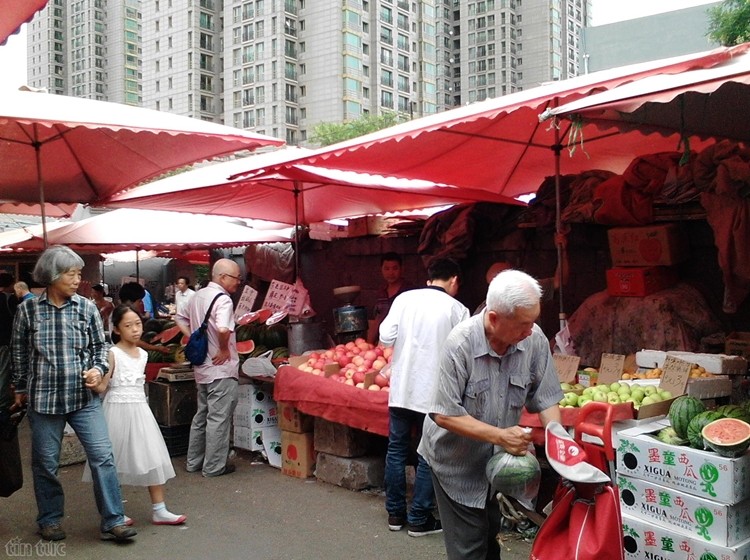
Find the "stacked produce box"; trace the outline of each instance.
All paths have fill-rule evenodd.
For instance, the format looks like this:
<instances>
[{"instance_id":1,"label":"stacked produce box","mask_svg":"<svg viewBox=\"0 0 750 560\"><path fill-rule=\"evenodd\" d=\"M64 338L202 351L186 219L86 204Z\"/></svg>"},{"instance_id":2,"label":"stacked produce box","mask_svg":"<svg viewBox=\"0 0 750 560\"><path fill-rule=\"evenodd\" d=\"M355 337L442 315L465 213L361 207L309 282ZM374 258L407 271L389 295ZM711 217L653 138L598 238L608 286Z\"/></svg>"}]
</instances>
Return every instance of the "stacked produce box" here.
<instances>
[{"instance_id":1,"label":"stacked produce box","mask_svg":"<svg viewBox=\"0 0 750 560\"><path fill-rule=\"evenodd\" d=\"M708 411L702 401L684 394L673 401L666 418L618 432L617 438L617 484L620 488L626 558L630 560L668 558L691 560L741 560L750 556L750 455L747 451L750 440L750 410L740 405L725 405Z\"/></svg>"},{"instance_id":2,"label":"stacked produce box","mask_svg":"<svg viewBox=\"0 0 750 560\"><path fill-rule=\"evenodd\" d=\"M611 228L608 233L610 251L613 267L607 271L607 285L608 293L613 296L629 296L642 297L672 286L678 281L677 273L672 266L686 259L688 255L688 249L686 239L677 224L660 224L646 227L625 227Z\"/></svg>"},{"instance_id":3,"label":"stacked produce box","mask_svg":"<svg viewBox=\"0 0 750 560\"><path fill-rule=\"evenodd\" d=\"M281 468L281 431L278 425L277 403L273 400L273 387L269 383L249 382L240 384L238 391L238 399L233 418L233 443L234 447L251 451L261 452L272 466Z\"/></svg>"}]
</instances>

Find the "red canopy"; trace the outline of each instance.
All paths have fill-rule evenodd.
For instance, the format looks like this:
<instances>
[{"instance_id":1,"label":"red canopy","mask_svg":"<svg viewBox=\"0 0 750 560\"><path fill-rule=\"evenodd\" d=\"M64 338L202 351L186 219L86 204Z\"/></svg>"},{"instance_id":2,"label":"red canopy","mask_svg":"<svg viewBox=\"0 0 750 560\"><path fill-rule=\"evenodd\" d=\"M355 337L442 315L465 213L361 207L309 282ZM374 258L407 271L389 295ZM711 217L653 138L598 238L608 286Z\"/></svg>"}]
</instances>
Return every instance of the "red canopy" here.
<instances>
[{"instance_id":1,"label":"red canopy","mask_svg":"<svg viewBox=\"0 0 750 560\"><path fill-rule=\"evenodd\" d=\"M608 70L545 85L418 119L349 141L330 146L291 164L304 164L390 176L421 179L463 187L486 190L512 197L535 192L544 178L554 174L555 151L577 146L579 138L570 123L558 131L550 122L540 122L538 116L547 109L654 75L683 73L690 70L713 67L747 51L750 45L746 45ZM560 172L568 175L597 167L621 173L635 154L618 150L616 140L598 150L595 146L585 145L572 157L560 157ZM638 140L639 153L649 153L675 149L676 140L659 136L645 136Z\"/></svg>"},{"instance_id":2,"label":"red canopy","mask_svg":"<svg viewBox=\"0 0 750 560\"><path fill-rule=\"evenodd\" d=\"M102 202L104 206L145 208L266 219L290 224L306 224L329 219L445 205L479 200L510 204L520 204L517 200L485 191L452 187L419 180L398 179L310 166L289 166L286 162L314 152L300 149L285 149L203 167L137 187Z\"/></svg>"},{"instance_id":3,"label":"red canopy","mask_svg":"<svg viewBox=\"0 0 750 560\"><path fill-rule=\"evenodd\" d=\"M29 22L39 10L43 9L49 0L5 0L2 4L2 17L0 17L0 46L5 44L10 35L17 33L22 24Z\"/></svg>"}]
</instances>

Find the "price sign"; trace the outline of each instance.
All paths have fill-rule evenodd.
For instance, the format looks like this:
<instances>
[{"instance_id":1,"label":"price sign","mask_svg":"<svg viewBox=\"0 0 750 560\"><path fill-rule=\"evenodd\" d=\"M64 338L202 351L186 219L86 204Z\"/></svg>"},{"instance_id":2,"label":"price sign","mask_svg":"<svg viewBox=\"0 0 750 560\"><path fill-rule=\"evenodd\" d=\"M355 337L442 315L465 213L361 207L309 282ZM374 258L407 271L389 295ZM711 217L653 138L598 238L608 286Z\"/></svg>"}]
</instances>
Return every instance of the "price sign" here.
<instances>
[{"instance_id":1,"label":"price sign","mask_svg":"<svg viewBox=\"0 0 750 560\"><path fill-rule=\"evenodd\" d=\"M286 310L289 297L294 289L293 285L276 280L272 280L262 307L274 311L274 312L279 311Z\"/></svg>"},{"instance_id":2,"label":"price sign","mask_svg":"<svg viewBox=\"0 0 750 560\"><path fill-rule=\"evenodd\" d=\"M301 283L295 285L282 282L274 279L271 283L262 307L275 311L285 311L291 315L301 315L307 298L308 292Z\"/></svg>"},{"instance_id":3,"label":"price sign","mask_svg":"<svg viewBox=\"0 0 750 560\"><path fill-rule=\"evenodd\" d=\"M252 311L253 306L258 294L258 291L251 287L246 285L243 289L235 311L235 320L243 315Z\"/></svg>"},{"instance_id":4,"label":"price sign","mask_svg":"<svg viewBox=\"0 0 750 560\"><path fill-rule=\"evenodd\" d=\"M554 354L553 359L554 365L557 371L558 376L560 383L575 383L576 374L580 361L580 357L570 355Z\"/></svg>"},{"instance_id":5,"label":"price sign","mask_svg":"<svg viewBox=\"0 0 750 560\"><path fill-rule=\"evenodd\" d=\"M620 380L624 371L625 355L603 353L601 359L598 378L598 384L610 384Z\"/></svg>"},{"instance_id":6,"label":"price sign","mask_svg":"<svg viewBox=\"0 0 750 560\"><path fill-rule=\"evenodd\" d=\"M689 380L689 376L692 365L691 363L680 359L673 356L667 355L662 368L662 375L659 387L662 390L670 391L674 397L684 394Z\"/></svg>"}]
</instances>

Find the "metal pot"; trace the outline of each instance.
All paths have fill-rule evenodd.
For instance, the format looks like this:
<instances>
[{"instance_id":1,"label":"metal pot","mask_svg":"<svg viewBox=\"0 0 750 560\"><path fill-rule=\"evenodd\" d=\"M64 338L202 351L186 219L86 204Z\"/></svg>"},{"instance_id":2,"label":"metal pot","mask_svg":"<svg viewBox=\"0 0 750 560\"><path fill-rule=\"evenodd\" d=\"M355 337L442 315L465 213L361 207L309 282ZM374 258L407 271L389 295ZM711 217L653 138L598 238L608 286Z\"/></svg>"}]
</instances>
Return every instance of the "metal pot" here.
<instances>
[{"instance_id":1,"label":"metal pot","mask_svg":"<svg viewBox=\"0 0 750 560\"><path fill-rule=\"evenodd\" d=\"M368 331L368 320L366 307L360 306L346 305L348 306L341 307L334 309L334 325L336 334L343 333L361 331Z\"/></svg>"},{"instance_id":2,"label":"metal pot","mask_svg":"<svg viewBox=\"0 0 750 560\"><path fill-rule=\"evenodd\" d=\"M330 346L327 333L325 331L323 323L319 322L298 322L288 324L288 344L290 355L300 355L309 350L329 348Z\"/></svg>"}]
</instances>

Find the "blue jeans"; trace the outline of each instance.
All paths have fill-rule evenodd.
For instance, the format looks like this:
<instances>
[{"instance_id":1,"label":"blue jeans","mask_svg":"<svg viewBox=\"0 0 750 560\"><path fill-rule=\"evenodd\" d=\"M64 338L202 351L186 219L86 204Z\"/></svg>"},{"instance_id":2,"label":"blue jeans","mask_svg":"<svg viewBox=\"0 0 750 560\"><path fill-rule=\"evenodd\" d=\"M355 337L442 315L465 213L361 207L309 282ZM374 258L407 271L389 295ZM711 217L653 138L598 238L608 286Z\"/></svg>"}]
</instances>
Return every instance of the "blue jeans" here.
<instances>
[{"instance_id":1,"label":"blue jeans","mask_svg":"<svg viewBox=\"0 0 750 560\"><path fill-rule=\"evenodd\" d=\"M32 432L32 469L35 495L38 509L37 522L40 528L60 524L64 514L64 493L58 477L58 469L63 435L66 422L73 428L84 449L91 469L96 503L101 519L101 530L106 531L124 523L122 497L106 423L99 398L94 398L81 409L65 414L42 414L29 409L28 416Z\"/></svg>"},{"instance_id":2,"label":"blue jeans","mask_svg":"<svg viewBox=\"0 0 750 560\"><path fill-rule=\"evenodd\" d=\"M434 495L431 469L422 456L418 455L411 507L407 516L406 483L405 469L410 451L413 431L415 431L417 443L421 437L425 414L401 408L389 407L389 437L385 465L386 509L389 515L405 517L410 525L420 525L426 522L434 508Z\"/></svg>"}]
</instances>

